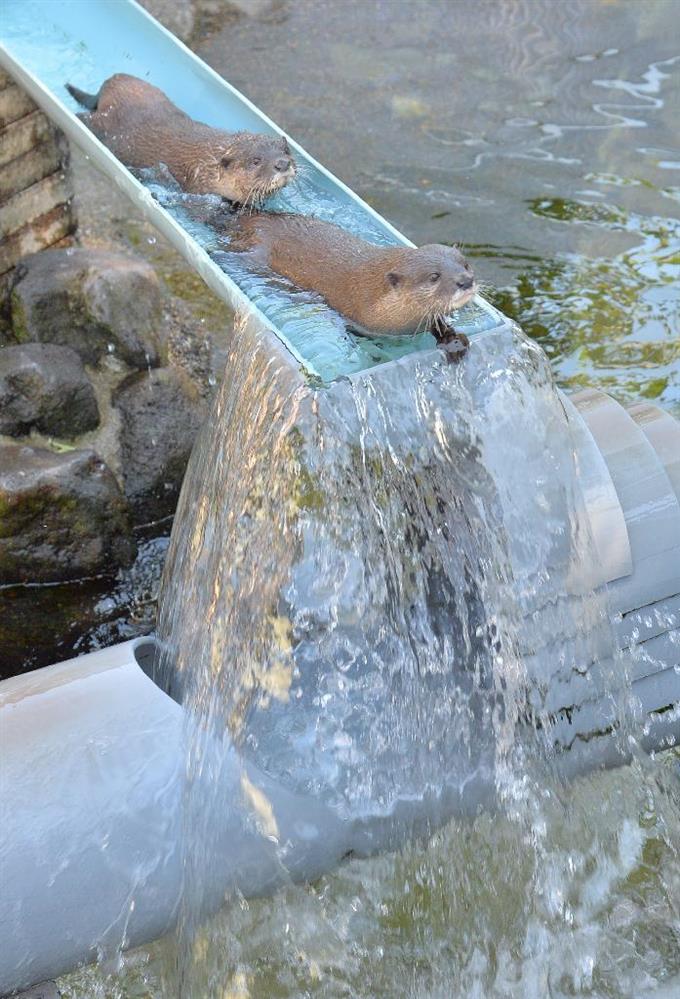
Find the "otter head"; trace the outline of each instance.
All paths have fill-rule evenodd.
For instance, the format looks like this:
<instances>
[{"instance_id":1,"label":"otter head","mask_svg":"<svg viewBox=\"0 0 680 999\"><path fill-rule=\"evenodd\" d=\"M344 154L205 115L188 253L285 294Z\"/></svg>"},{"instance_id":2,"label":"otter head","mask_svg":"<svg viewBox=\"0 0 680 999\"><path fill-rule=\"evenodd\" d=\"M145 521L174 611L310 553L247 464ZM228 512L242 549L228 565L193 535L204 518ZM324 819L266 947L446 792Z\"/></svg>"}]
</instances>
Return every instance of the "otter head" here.
<instances>
[{"instance_id":1,"label":"otter head","mask_svg":"<svg viewBox=\"0 0 680 999\"><path fill-rule=\"evenodd\" d=\"M431 329L436 322L467 303L476 293L477 287L471 266L457 248L438 244L431 244L417 248L400 251L392 267L386 272L382 313L386 318L391 305L398 320L391 325L393 332L406 333Z\"/></svg>"},{"instance_id":2,"label":"otter head","mask_svg":"<svg viewBox=\"0 0 680 999\"><path fill-rule=\"evenodd\" d=\"M215 193L230 201L245 206L257 206L266 198L287 184L296 175L296 167L286 138L242 132L230 136L229 146L218 154L211 180L210 193Z\"/></svg>"}]
</instances>

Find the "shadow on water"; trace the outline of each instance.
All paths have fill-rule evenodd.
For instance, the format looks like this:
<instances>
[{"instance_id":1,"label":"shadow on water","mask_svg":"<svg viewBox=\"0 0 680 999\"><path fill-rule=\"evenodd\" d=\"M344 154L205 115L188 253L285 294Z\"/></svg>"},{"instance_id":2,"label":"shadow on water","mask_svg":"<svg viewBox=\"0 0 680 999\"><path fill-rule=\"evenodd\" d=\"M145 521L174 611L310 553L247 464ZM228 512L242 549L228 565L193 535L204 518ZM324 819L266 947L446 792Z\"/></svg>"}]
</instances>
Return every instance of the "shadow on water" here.
<instances>
[{"instance_id":1,"label":"shadow on water","mask_svg":"<svg viewBox=\"0 0 680 999\"><path fill-rule=\"evenodd\" d=\"M138 538L138 553L133 566L118 571L114 578L104 577L57 584L8 586L0 588L0 679L58 662L151 632L155 626L158 588L168 540L167 536ZM154 534L162 525L154 525Z\"/></svg>"}]
</instances>

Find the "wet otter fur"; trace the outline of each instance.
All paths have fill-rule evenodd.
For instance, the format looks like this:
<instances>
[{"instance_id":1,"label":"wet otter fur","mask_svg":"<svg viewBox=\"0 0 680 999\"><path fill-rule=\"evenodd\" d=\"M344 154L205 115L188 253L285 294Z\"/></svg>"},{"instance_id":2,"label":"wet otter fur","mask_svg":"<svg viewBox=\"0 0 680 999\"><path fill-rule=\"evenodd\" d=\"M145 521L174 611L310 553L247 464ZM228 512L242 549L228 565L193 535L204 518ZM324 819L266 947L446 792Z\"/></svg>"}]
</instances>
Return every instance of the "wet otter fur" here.
<instances>
[{"instance_id":1,"label":"wet otter fur","mask_svg":"<svg viewBox=\"0 0 680 999\"><path fill-rule=\"evenodd\" d=\"M255 205L284 186L295 176L296 167L285 137L243 132L234 133L214 128L193 119L174 105L159 88L128 74L116 74L105 81L95 96L66 83L69 93L88 110L78 115L101 141L127 166L135 168L155 167L163 163L184 191L199 194L216 194L241 205Z\"/></svg>"},{"instance_id":2,"label":"wet otter fur","mask_svg":"<svg viewBox=\"0 0 680 999\"><path fill-rule=\"evenodd\" d=\"M469 301L476 292L476 283L469 263L456 247L433 244L415 248L400 246L380 246L366 241L331 223L300 215L267 213L255 213L250 215L231 216L225 223L230 239L230 249L248 254L254 262L264 265L301 288L318 293L331 307L344 316L355 330L368 335L407 334L430 330L441 343L456 341L458 348L467 339L446 323L446 316Z\"/></svg>"}]
</instances>

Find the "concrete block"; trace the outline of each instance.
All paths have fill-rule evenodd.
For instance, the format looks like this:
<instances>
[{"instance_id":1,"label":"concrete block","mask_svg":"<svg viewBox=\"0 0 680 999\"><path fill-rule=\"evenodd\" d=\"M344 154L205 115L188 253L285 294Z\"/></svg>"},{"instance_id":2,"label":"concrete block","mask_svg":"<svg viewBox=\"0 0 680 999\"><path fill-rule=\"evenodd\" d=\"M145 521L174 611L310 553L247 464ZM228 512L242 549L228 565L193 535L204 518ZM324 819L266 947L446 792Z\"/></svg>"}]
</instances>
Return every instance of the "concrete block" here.
<instances>
[{"instance_id":1,"label":"concrete block","mask_svg":"<svg viewBox=\"0 0 680 999\"><path fill-rule=\"evenodd\" d=\"M27 152L37 145L48 140L54 136L54 130L47 117L40 111L36 110L7 126L0 134L0 168Z\"/></svg>"},{"instance_id":2,"label":"concrete block","mask_svg":"<svg viewBox=\"0 0 680 999\"><path fill-rule=\"evenodd\" d=\"M21 229L30 221L46 214L58 205L62 205L69 202L73 194L69 178L65 172L61 170L18 192L0 206L0 231L8 236Z\"/></svg>"},{"instance_id":3,"label":"concrete block","mask_svg":"<svg viewBox=\"0 0 680 999\"><path fill-rule=\"evenodd\" d=\"M0 129L36 110L36 105L26 92L17 85L13 83L0 90Z\"/></svg>"},{"instance_id":4,"label":"concrete block","mask_svg":"<svg viewBox=\"0 0 680 999\"><path fill-rule=\"evenodd\" d=\"M44 142L8 163L0 171L0 203L10 198L17 192L29 187L58 170L68 156L68 148L64 139L60 137L60 141L52 142Z\"/></svg>"},{"instance_id":5,"label":"concrete block","mask_svg":"<svg viewBox=\"0 0 680 999\"><path fill-rule=\"evenodd\" d=\"M21 258L53 245L70 234L75 230L75 221L70 204L66 203L53 208L45 214L36 218L0 242L0 276L12 269Z\"/></svg>"}]
</instances>

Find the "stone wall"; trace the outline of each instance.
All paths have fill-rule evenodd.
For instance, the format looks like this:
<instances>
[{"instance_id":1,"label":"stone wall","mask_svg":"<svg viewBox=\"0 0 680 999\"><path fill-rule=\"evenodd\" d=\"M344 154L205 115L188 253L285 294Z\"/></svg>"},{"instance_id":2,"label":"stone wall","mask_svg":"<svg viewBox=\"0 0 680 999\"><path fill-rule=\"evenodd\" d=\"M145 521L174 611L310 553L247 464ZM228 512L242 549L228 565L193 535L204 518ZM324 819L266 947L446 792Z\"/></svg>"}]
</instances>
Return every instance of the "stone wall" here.
<instances>
[{"instance_id":1,"label":"stone wall","mask_svg":"<svg viewBox=\"0 0 680 999\"><path fill-rule=\"evenodd\" d=\"M129 203L74 149L72 162L67 141L8 75L0 73L0 486L0 585L63 581L114 573L133 560L140 529L172 516L189 454L221 368L232 319L184 262L136 215Z\"/></svg>"},{"instance_id":2,"label":"stone wall","mask_svg":"<svg viewBox=\"0 0 680 999\"><path fill-rule=\"evenodd\" d=\"M23 256L66 241L76 228L76 219L72 204L73 192L68 168L69 148L64 136L8 74L0 70L0 298L4 300L14 267Z\"/></svg>"}]
</instances>

